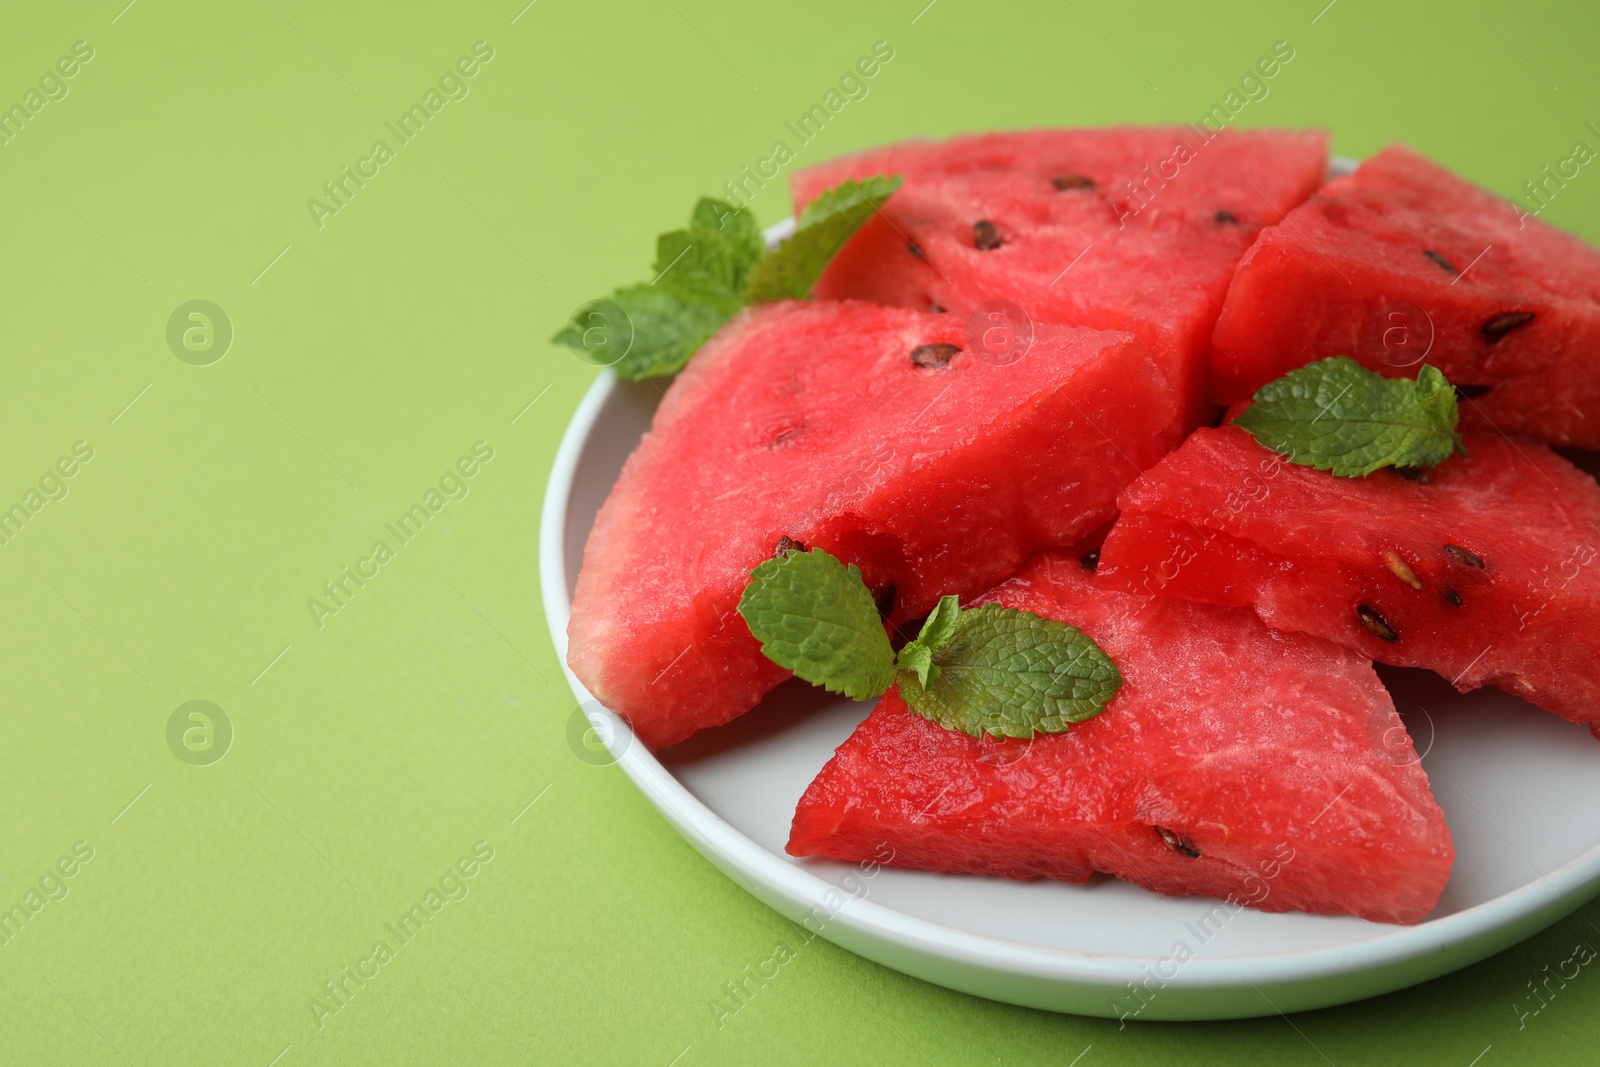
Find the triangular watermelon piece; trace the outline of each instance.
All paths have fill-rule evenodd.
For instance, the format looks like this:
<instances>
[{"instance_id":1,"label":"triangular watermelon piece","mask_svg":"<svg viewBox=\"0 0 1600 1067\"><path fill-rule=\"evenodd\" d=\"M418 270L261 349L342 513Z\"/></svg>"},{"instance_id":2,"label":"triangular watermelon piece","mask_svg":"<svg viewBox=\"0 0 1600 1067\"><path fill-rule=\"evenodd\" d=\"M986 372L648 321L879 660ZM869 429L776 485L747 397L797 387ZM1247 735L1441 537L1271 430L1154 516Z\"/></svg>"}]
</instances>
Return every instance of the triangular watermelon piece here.
<instances>
[{"instance_id":1,"label":"triangular watermelon piece","mask_svg":"<svg viewBox=\"0 0 1600 1067\"><path fill-rule=\"evenodd\" d=\"M1369 662L1330 643L1268 629L1251 612L1120 592L1090 574L1074 553L1044 553L983 599L1072 623L1094 638L1119 666L1125 685L1100 715L1064 734L1036 736L1032 741L981 739L944 729L908 710L893 689L837 752L804 794L794 819L788 852L851 861L882 858L887 845L896 865L1020 878L1040 876L1080 882L1101 871L1170 895L1204 894L1267 910L1354 914L1377 921L1415 923L1434 908L1454 858L1450 836L1405 728Z\"/></svg>"},{"instance_id":2,"label":"triangular watermelon piece","mask_svg":"<svg viewBox=\"0 0 1600 1067\"><path fill-rule=\"evenodd\" d=\"M1462 407L1464 423L1586 448L1600 448L1600 251L1434 164L1404 146L1392 146L1363 163L1353 175L1334 180L1259 239L1240 264L1214 333L1215 397L1225 403L1247 398L1261 385L1320 357L1349 355L1379 373L1412 378L1423 361L1440 368L1471 400Z\"/></svg>"},{"instance_id":3,"label":"triangular watermelon piece","mask_svg":"<svg viewBox=\"0 0 1600 1067\"><path fill-rule=\"evenodd\" d=\"M1408 478L1385 468L1364 478L1346 478L1289 463L1236 426L1199 430L1122 494L1122 515L1104 543L1102 570L1122 587L1219 604L1251 605L1269 625L1332 640L1380 662L1432 669L1463 691L1492 684L1574 721L1600 725L1600 485L1547 447L1486 432L1463 435L1468 453Z\"/></svg>"},{"instance_id":4,"label":"triangular watermelon piece","mask_svg":"<svg viewBox=\"0 0 1600 1067\"><path fill-rule=\"evenodd\" d=\"M1113 517L1116 493L1180 439L1175 397L1162 372L1131 335L1041 327L1029 351L1001 365L965 351L965 325L954 318L861 303L787 302L746 310L704 346L663 395L650 431L627 462L589 537L572 605L568 661L579 680L655 747L741 715L789 674L766 659L735 608L754 567L782 547L822 548L859 568L893 624L925 614L942 594L975 595L1007 576L1032 551L1072 541Z\"/></svg>"},{"instance_id":5,"label":"triangular watermelon piece","mask_svg":"<svg viewBox=\"0 0 1600 1067\"><path fill-rule=\"evenodd\" d=\"M902 174L906 183L842 250L816 286L818 297L863 299L922 310L941 310L963 320L989 301L1007 301L1033 321L1132 331L1145 343L1199 413L1206 350L1235 266L1262 228L1278 221L1322 184L1327 164L1327 137L1323 131L1225 130L1217 134L1194 126L1021 131L902 143L835 160L796 173L791 179L797 212L826 187L876 174Z\"/></svg>"}]
</instances>

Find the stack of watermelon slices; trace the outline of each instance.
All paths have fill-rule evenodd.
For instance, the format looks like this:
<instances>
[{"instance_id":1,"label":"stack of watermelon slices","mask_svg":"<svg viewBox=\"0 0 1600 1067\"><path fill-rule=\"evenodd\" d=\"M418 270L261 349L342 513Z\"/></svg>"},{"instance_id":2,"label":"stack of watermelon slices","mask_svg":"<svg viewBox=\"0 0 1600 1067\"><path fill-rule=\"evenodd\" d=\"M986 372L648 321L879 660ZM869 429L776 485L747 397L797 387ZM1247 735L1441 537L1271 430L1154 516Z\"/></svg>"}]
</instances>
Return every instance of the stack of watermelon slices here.
<instances>
[{"instance_id":1,"label":"stack of watermelon slices","mask_svg":"<svg viewBox=\"0 0 1600 1067\"><path fill-rule=\"evenodd\" d=\"M1454 853L1420 764L1370 661L1431 667L1463 689L1493 683L1580 722L1598 721L1600 488L1544 445L1487 434L1419 480L1384 471L1356 480L1289 464L1235 427L1204 428L1205 398L1235 404L1287 369L1340 353L1394 376L1415 376L1417 346L1472 388L1466 418L1563 444L1598 445L1600 255L1399 147L1323 186L1327 139L1320 133L1157 128L1023 132L900 145L821 165L794 177L797 210L824 188L878 174L901 174L906 184L842 249L808 300L749 308L707 343L673 384L595 523L573 602L568 662L581 681L655 747L746 713L788 673L766 659L735 607L754 566L791 548L822 548L860 569L890 629L920 618L942 594L1022 608L1081 627L1114 658L1126 685L1099 716L1067 733L1001 742L950 732L910 712L892 689L808 789L795 815L790 853L863 861L894 847L897 863L934 870L1077 881L1103 871L1167 894L1201 893L1258 906L1416 923L1437 903ZM996 305L1034 335L1026 354L996 360L979 339Z\"/></svg>"}]
</instances>

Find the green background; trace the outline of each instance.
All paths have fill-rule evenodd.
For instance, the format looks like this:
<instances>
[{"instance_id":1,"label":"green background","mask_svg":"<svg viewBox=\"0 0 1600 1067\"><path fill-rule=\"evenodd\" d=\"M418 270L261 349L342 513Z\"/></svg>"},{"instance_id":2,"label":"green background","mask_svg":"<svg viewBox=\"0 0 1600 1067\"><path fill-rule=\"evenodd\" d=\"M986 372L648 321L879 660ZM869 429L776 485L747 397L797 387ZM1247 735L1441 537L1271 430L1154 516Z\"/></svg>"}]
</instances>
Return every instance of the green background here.
<instances>
[{"instance_id":1,"label":"green background","mask_svg":"<svg viewBox=\"0 0 1600 1067\"><path fill-rule=\"evenodd\" d=\"M579 760L565 734L573 709L542 621L535 550L540 498L561 430L595 371L545 341L577 303L645 272L653 236L758 158L878 40L894 58L797 158L796 166L894 138L996 127L1198 119L1281 39L1296 54L1238 123L1330 126L1337 151L1358 157L1400 138L1508 196L1600 123L1595 6L1533 2L1188 4L1149 9L1097 0L1018 6L960 0L825 3L786 10L700 0L331 6L302 0L101 1L9 8L0 38L0 104L19 101L77 40L95 54L0 152L0 367L0 507L17 503L80 440L94 455L0 552L4 737L0 755L0 908L19 902L82 840L94 854L0 951L0 1060L7 1064L632 1063L649 1065L769 1062L960 1063L1516 1062L1576 1057L1600 1040L1600 977L1587 970L1519 1027L1528 982L1600 937L1598 905L1492 960L1422 987L1335 1010L1227 1024L1117 1024L1011 1008L920 983L817 941L720 1028L708 1001L797 931L693 854L616 769ZM494 451L454 501L319 628L306 605L479 440ZM494 57L320 229L306 205L480 39ZM480 840L494 853L452 901L320 1027L309 1003ZM219 704L235 729L230 751L209 767L181 762L166 739L173 709L196 698ZM236 333L225 359L200 367L175 358L167 318L195 298L223 307ZM1545 218L1600 240L1600 174L1583 171L1552 203ZM752 204L763 223L788 214L777 183Z\"/></svg>"}]
</instances>

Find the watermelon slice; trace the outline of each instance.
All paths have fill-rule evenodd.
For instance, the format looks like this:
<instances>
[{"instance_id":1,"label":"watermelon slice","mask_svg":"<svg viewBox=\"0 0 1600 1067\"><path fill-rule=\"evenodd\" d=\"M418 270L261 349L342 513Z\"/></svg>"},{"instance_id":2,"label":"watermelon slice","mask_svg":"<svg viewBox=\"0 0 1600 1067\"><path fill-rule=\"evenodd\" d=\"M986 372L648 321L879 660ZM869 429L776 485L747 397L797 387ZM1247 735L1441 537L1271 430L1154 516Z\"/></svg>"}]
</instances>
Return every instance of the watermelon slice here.
<instances>
[{"instance_id":1,"label":"watermelon slice","mask_svg":"<svg viewBox=\"0 0 1600 1067\"><path fill-rule=\"evenodd\" d=\"M1113 517L1116 493L1179 440L1180 429L1173 390L1143 347L1129 335L1041 327L1029 352L999 365L964 350L964 325L954 318L860 303L785 302L746 310L705 345L663 396L651 430L627 462L590 535L573 601L568 662L582 683L654 747L739 716L789 675L764 657L735 607L753 568L781 547L821 548L860 568L891 623L921 616L944 594L975 595L1010 574L1027 555L1045 546L1068 543Z\"/></svg>"},{"instance_id":2,"label":"watermelon slice","mask_svg":"<svg viewBox=\"0 0 1600 1067\"><path fill-rule=\"evenodd\" d=\"M1574 721L1600 725L1600 486L1545 446L1484 432L1464 435L1470 457L1454 457L1414 479L1383 469L1365 478L1345 478L1288 463L1236 426L1202 430L1126 490L1120 501L1123 513L1104 544L1103 569L1123 587L1220 604L1253 606L1266 624L1332 640L1380 662L1433 669L1463 692L1490 683Z\"/></svg>"},{"instance_id":3,"label":"watermelon slice","mask_svg":"<svg viewBox=\"0 0 1600 1067\"><path fill-rule=\"evenodd\" d=\"M1118 664L1125 685L1102 714L1064 734L1036 736L1032 741L978 739L940 727L910 711L892 689L804 792L793 822L788 852L851 861L878 859L891 847L896 865L1020 878L1043 876L1081 883L1098 870L1170 895L1204 894L1266 909L1355 914L1375 921L1415 923L1434 908L1454 856L1450 836L1405 728L1368 660L1329 643L1268 629L1250 612L1117 591L1091 575L1075 553L1043 552L1014 578L982 598L1075 624L1096 640Z\"/></svg>"},{"instance_id":4,"label":"watermelon slice","mask_svg":"<svg viewBox=\"0 0 1600 1067\"><path fill-rule=\"evenodd\" d=\"M1277 222L1317 188L1325 175L1328 139L1323 131L1204 131L1185 126L1086 130L1040 130L967 136L941 142L909 142L827 162L794 174L792 184L797 212L825 187L876 174L901 174L906 184L835 258L815 289L818 297L855 298L966 317L990 301L1006 301L1031 321L1132 331L1144 342L1199 413L1207 345L1236 263L1263 228ZM1008 324L984 314L980 327Z\"/></svg>"},{"instance_id":5,"label":"watermelon slice","mask_svg":"<svg viewBox=\"0 0 1600 1067\"><path fill-rule=\"evenodd\" d=\"M1212 359L1216 398L1225 403L1247 398L1261 385L1294 368L1327 356L1346 355L1390 376L1414 377L1422 360L1439 367L1472 400L1462 408L1464 423L1589 448L1600 448L1600 252L1571 235L1558 231L1399 145L1368 159L1352 176L1336 179L1261 237L1242 260L1216 327Z\"/></svg>"}]
</instances>

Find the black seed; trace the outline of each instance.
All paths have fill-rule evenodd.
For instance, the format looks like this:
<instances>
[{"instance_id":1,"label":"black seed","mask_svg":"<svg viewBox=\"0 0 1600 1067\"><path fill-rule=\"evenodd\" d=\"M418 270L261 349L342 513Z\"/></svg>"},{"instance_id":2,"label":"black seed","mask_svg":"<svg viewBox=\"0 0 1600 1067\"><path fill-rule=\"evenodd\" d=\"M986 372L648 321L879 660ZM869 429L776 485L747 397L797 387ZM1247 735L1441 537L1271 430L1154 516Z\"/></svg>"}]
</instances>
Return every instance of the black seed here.
<instances>
[{"instance_id":1,"label":"black seed","mask_svg":"<svg viewBox=\"0 0 1600 1067\"><path fill-rule=\"evenodd\" d=\"M1054 188L1061 191L1074 190L1091 190L1096 188L1096 184L1092 179L1080 174L1069 174L1053 177L1052 182Z\"/></svg>"},{"instance_id":2,"label":"black seed","mask_svg":"<svg viewBox=\"0 0 1600 1067\"><path fill-rule=\"evenodd\" d=\"M1450 605L1456 607L1462 606L1463 600L1457 591L1452 588L1445 587L1441 591L1441 596L1444 601Z\"/></svg>"},{"instance_id":3,"label":"black seed","mask_svg":"<svg viewBox=\"0 0 1600 1067\"><path fill-rule=\"evenodd\" d=\"M1432 250L1425 250L1424 255L1446 271L1452 274L1458 274L1457 269L1441 254Z\"/></svg>"},{"instance_id":4,"label":"black seed","mask_svg":"<svg viewBox=\"0 0 1600 1067\"><path fill-rule=\"evenodd\" d=\"M807 546L802 542L787 535L781 535L775 547L774 556L780 558L784 557L789 551L808 552Z\"/></svg>"},{"instance_id":5,"label":"black seed","mask_svg":"<svg viewBox=\"0 0 1600 1067\"><path fill-rule=\"evenodd\" d=\"M961 351L957 345L943 343L921 345L911 351L910 358L913 365L919 368L928 368L941 367L947 364L953 356Z\"/></svg>"},{"instance_id":6,"label":"black seed","mask_svg":"<svg viewBox=\"0 0 1600 1067\"><path fill-rule=\"evenodd\" d=\"M800 424L786 428L775 435L772 440L770 447L774 449L782 447L801 433L804 427Z\"/></svg>"},{"instance_id":7,"label":"black seed","mask_svg":"<svg viewBox=\"0 0 1600 1067\"><path fill-rule=\"evenodd\" d=\"M1482 559L1468 549L1452 544L1445 544L1445 550L1458 562L1468 566L1481 569L1485 567Z\"/></svg>"},{"instance_id":8,"label":"black seed","mask_svg":"<svg viewBox=\"0 0 1600 1067\"><path fill-rule=\"evenodd\" d=\"M1238 218L1232 213L1225 210L1217 211L1214 217L1214 221L1218 224L1235 225L1239 224Z\"/></svg>"},{"instance_id":9,"label":"black seed","mask_svg":"<svg viewBox=\"0 0 1600 1067\"><path fill-rule=\"evenodd\" d=\"M881 590L874 594L874 602L881 619L886 619L893 611L896 600L896 586L892 582Z\"/></svg>"},{"instance_id":10,"label":"black seed","mask_svg":"<svg viewBox=\"0 0 1600 1067\"><path fill-rule=\"evenodd\" d=\"M1099 550L1094 550L1080 557L1080 565L1085 569L1092 572L1096 570L1100 559L1100 554Z\"/></svg>"},{"instance_id":11,"label":"black seed","mask_svg":"<svg viewBox=\"0 0 1600 1067\"><path fill-rule=\"evenodd\" d=\"M1426 468L1396 467L1392 469L1396 474L1411 481L1421 484L1428 484L1430 479Z\"/></svg>"},{"instance_id":12,"label":"black seed","mask_svg":"<svg viewBox=\"0 0 1600 1067\"><path fill-rule=\"evenodd\" d=\"M1363 626L1374 635L1390 643L1397 643L1399 639L1397 634L1377 611L1365 605L1358 605L1357 614Z\"/></svg>"},{"instance_id":13,"label":"black seed","mask_svg":"<svg viewBox=\"0 0 1600 1067\"><path fill-rule=\"evenodd\" d=\"M946 309L937 303L930 303L930 313L940 314L945 313Z\"/></svg>"},{"instance_id":14,"label":"black seed","mask_svg":"<svg viewBox=\"0 0 1600 1067\"><path fill-rule=\"evenodd\" d=\"M999 232L993 223L987 220L979 220L973 227L975 246L980 250L993 250L999 248L1003 243Z\"/></svg>"},{"instance_id":15,"label":"black seed","mask_svg":"<svg viewBox=\"0 0 1600 1067\"><path fill-rule=\"evenodd\" d=\"M1453 387L1459 399L1475 399L1489 393L1492 389L1493 385L1455 384Z\"/></svg>"},{"instance_id":16,"label":"black seed","mask_svg":"<svg viewBox=\"0 0 1600 1067\"><path fill-rule=\"evenodd\" d=\"M1201 855L1200 851L1173 832L1163 827L1155 826L1154 828L1165 844L1181 854L1190 858L1199 858Z\"/></svg>"},{"instance_id":17,"label":"black seed","mask_svg":"<svg viewBox=\"0 0 1600 1067\"><path fill-rule=\"evenodd\" d=\"M918 245L908 240L907 246L910 253L914 256L921 259L926 259L925 255Z\"/></svg>"},{"instance_id":18,"label":"black seed","mask_svg":"<svg viewBox=\"0 0 1600 1067\"><path fill-rule=\"evenodd\" d=\"M1509 333L1533 321L1535 317L1535 312L1513 311L1496 315L1487 320L1481 328L1482 334L1488 343L1492 344L1496 343Z\"/></svg>"}]
</instances>

